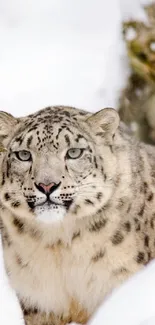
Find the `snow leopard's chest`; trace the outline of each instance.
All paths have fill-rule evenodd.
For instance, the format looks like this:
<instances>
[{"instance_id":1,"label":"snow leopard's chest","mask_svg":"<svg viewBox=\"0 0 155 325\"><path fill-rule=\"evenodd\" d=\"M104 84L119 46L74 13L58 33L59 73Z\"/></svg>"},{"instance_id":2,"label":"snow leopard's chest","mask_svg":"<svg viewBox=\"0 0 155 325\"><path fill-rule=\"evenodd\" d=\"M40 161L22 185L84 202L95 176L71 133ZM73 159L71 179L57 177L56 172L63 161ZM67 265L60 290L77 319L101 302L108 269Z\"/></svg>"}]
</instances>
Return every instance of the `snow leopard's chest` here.
<instances>
[{"instance_id":1,"label":"snow leopard's chest","mask_svg":"<svg viewBox=\"0 0 155 325\"><path fill-rule=\"evenodd\" d=\"M124 251L120 246L116 249L110 239L109 241L101 230L99 233L90 234L82 239L77 236L74 241L71 247L65 248L59 243L54 246L43 248L39 248L33 249L33 253L25 250L22 257L17 254L15 258L15 251L10 249L10 251L5 252L5 258L8 269L11 269L10 280L20 299L24 304L26 308L36 308L43 312L52 312L57 315L69 315L72 304L81 312L83 309L89 316L102 301L107 293L108 293L131 274L135 272L140 267L133 260L133 253L130 249L129 238L124 243ZM126 258L127 254L126 249L128 249L128 259Z\"/></svg>"}]
</instances>

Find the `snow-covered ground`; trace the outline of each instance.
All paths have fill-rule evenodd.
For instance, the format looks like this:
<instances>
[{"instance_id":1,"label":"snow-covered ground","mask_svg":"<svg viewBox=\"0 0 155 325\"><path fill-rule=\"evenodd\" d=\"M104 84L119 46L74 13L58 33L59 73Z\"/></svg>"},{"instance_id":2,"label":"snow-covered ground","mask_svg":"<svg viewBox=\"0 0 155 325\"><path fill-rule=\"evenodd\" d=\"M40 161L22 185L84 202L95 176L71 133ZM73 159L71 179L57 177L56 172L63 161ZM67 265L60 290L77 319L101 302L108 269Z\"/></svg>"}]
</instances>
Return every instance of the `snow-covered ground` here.
<instances>
[{"instance_id":1,"label":"snow-covered ground","mask_svg":"<svg viewBox=\"0 0 155 325\"><path fill-rule=\"evenodd\" d=\"M89 325L137 325L155 325L155 260L147 266L147 267L127 281L124 285L114 291L112 295L108 297L104 304L100 308L92 320Z\"/></svg>"},{"instance_id":2,"label":"snow-covered ground","mask_svg":"<svg viewBox=\"0 0 155 325\"><path fill-rule=\"evenodd\" d=\"M120 34L121 19L129 17L146 19L144 13L140 7L140 3L147 3L143 0L46 0L28 0L24 1L18 0L0 0L0 42L1 46L0 57L0 109L5 110L17 116L28 114L48 105L57 104L70 105L95 111L106 106L112 106L116 107L120 89L124 85L129 72L128 66L125 57L125 51ZM135 277L112 295L98 312L90 324L95 325L101 324L108 325L155 325L155 318L152 318L155 307L155 289L151 283L155 283L155 265L150 265L146 270ZM0 248L0 325L23 325L20 308L14 293L9 286L4 268L1 245ZM148 296L147 301L145 296L146 292Z\"/></svg>"}]
</instances>

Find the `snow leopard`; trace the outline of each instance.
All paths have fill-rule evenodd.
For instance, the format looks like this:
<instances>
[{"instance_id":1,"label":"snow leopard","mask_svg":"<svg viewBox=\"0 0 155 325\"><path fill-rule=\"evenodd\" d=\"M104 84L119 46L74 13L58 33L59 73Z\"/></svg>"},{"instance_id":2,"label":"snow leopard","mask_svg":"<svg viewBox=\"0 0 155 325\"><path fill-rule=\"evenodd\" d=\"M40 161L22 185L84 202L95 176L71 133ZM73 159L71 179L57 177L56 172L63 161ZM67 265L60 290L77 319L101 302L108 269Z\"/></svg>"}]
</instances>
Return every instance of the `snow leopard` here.
<instances>
[{"instance_id":1,"label":"snow leopard","mask_svg":"<svg viewBox=\"0 0 155 325\"><path fill-rule=\"evenodd\" d=\"M17 118L6 112L0 111L0 143L4 149L0 155L0 217L5 266L9 281L17 296L21 305L26 325L64 325L71 322L86 324L99 306L111 291L145 266L155 255L155 147L140 142L134 138L123 128L116 110L111 108L106 108L94 113L71 107L61 106L51 106L27 116Z\"/></svg>"}]
</instances>

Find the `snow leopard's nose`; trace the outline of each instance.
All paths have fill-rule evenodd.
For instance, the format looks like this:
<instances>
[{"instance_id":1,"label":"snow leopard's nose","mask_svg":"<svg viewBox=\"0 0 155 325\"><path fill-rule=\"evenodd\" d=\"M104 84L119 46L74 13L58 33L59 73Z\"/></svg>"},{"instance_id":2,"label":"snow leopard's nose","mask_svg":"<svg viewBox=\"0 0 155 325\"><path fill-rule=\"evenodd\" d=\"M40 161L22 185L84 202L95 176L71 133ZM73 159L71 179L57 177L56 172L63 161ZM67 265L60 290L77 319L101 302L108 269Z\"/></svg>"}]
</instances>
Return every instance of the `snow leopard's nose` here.
<instances>
[{"instance_id":1,"label":"snow leopard's nose","mask_svg":"<svg viewBox=\"0 0 155 325\"><path fill-rule=\"evenodd\" d=\"M60 184L60 183L57 184L53 182L48 184L41 183L37 184L35 183L36 188L41 192L47 195L51 194L53 191L57 189Z\"/></svg>"}]
</instances>

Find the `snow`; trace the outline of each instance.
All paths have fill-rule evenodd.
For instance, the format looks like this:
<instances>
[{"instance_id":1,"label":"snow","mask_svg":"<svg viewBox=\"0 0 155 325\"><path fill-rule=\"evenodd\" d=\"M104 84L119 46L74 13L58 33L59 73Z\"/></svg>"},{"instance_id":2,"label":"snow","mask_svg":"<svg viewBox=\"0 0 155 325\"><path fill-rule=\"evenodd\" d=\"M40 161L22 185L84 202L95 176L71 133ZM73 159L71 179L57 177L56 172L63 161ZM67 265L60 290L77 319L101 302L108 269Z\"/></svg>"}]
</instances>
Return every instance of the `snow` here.
<instances>
[{"instance_id":1,"label":"snow","mask_svg":"<svg viewBox=\"0 0 155 325\"><path fill-rule=\"evenodd\" d=\"M77 106L91 111L95 111L106 106L112 106L116 108L120 90L124 85L129 73L128 63L125 57L125 49L121 37L121 19L131 18L138 18L146 21L146 17L139 4L147 2L143 0L84 0L48 0L40 1L0 0L0 42L1 46L0 61L0 109L5 110L17 116L28 114L46 106L59 104ZM109 325L117 324L121 325L150 325L155 324L153 305L153 298L155 301L155 291L152 285L155 281L154 277L155 265L151 264L146 270L137 275L109 297L89 324L94 325L104 324ZM0 306L4 306L0 312L0 325L23 325L22 314L15 293L10 287L4 266L1 243L0 244Z\"/></svg>"},{"instance_id":2,"label":"snow","mask_svg":"<svg viewBox=\"0 0 155 325\"><path fill-rule=\"evenodd\" d=\"M144 269L135 275L119 288L115 290L111 296L107 298L107 301L100 308L92 320L88 325L98 325L102 324L111 325L115 324L124 325L155 325L155 286L153 285L155 282L155 260Z\"/></svg>"},{"instance_id":3,"label":"snow","mask_svg":"<svg viewBox=\"0 0 155 325\"><path fill-rule=\"evenodd\" d=\"M154 53L155 49L155 42L151 42L150 47L150 48Z\"/></svg>"},{"instance_id":4,"label":"snow","mask_svg":"<svg viewBox=\"0 0 155 325\"><path fill-rule=\"evenodd\" d=\"M120 0L120 2L121 16L123 20L134 19L142 21L145 23L147 23L147 19L144 9L143 11L143 6L150 4L154 1L151 0Z\"/></svg>"}]
</instances>

